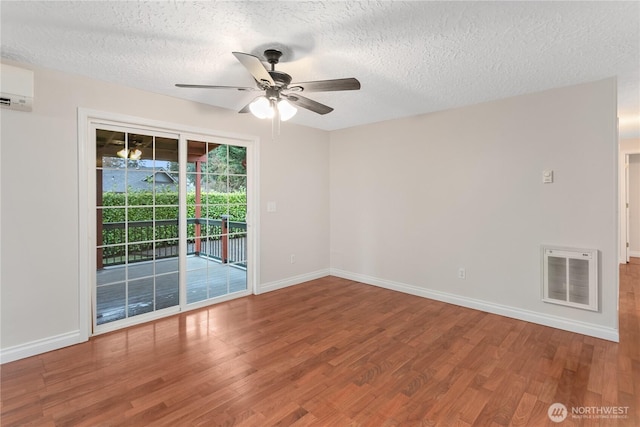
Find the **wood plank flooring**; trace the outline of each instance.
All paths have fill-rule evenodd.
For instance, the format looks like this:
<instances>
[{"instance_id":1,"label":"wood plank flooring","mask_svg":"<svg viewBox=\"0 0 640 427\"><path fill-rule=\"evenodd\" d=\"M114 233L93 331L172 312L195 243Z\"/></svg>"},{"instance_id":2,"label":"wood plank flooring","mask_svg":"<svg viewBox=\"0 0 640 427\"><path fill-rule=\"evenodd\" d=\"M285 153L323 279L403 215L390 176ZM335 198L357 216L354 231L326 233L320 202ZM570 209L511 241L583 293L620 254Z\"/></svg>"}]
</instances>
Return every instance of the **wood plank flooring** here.
<instances>
[{"instance_id":1,"label":"wood plank flooring","mask_svg":"<svg viewBox=\"0 0 640 427\"><path fill-rule=\"evenodd\" d=\"M502 426L513 425L536 426L640 426L640 259L633 263L621 266L620 328L622 341L618 344L331 277L261 295L248 297L93 338L89 342L1 366L1 426L199 426ZM555 401L571 407L628 407L626 418L572 418L555 425L547 416L548 407Z\"/></svg>"}]
</instances>

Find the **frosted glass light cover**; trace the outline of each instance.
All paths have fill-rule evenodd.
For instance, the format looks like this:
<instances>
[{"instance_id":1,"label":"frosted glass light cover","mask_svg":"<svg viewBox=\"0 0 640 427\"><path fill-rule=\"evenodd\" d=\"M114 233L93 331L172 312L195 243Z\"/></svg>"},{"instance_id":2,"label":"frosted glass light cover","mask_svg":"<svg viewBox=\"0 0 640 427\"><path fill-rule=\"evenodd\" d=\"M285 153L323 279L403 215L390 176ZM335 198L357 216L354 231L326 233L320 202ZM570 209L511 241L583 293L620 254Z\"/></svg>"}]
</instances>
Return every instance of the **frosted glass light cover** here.
<instances>
[{"instance_id":1,"label":"frosted glass light cover","mask_svg":"<svg viewBox=\"0 0 640 427\"><path fill-rule=\"evenodd\" d=\"M291 103L284 99L279 101L278 106L280 117L282 121L286 121L293 117L297 112L297 108L294 107Z\"/></svg>"},{"instance_id":2,"label":"frosted glass light cover","mask_svg":"<svg viewBox=\"0 0 640 427\"><path fill-rule=\"evenodd\" d=\"M262 96L255 99L249 106L249 108L253 115L261 119L268 118L272 118L274 115L274 111L269 100L265 97Z\"/></svg>"}]
</instances>

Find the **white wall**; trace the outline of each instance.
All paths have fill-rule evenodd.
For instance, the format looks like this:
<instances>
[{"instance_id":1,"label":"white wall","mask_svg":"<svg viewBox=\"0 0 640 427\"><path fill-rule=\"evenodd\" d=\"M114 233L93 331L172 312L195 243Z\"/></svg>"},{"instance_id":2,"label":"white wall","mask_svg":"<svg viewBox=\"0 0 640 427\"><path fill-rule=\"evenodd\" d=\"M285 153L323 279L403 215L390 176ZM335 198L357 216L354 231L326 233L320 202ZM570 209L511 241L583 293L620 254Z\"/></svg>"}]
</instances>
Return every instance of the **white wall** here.
<instances>
[{"instance_id":1,"label":"white wall","mask_svg":"<svg viewBox=\"0 0 640 427\"><path fill-rule=\"evenodd\" d=\"M607 80L543 92L447 111L337 131L331 133L331 265L333 274L399 290L610 339L617 340L617 201L616 80ZM541 244L598 249L600 253L600 312L593 312L541 302ZM554 169L554 184L542 184L542 170ZM456 278L460 267L466 268L466 280Z\"/></svg>"},{"instance_id":2,"label":"white wall","mask_svg":"<svg viewBox=\"0 0 640 427\"><path fill-rule=\"evenodd\" d=\"M634 138L636 139L621 139L619 143L620 151L622 153L640 153L640 139Z\"/></svg>"},{"instance_id":3,"label":"white wall","mask_svg":"<svg viewBox=\"0 0 640 427\"><path fill-rule=\"evenodd\" d=\"M35 70L34 111L29 113L1 109L1 263L0 347L4 355L22 350L35 352L52 344L72 341L79 328L78 299L79 281L78 232L78 156L77 111L79 107L234 133L260 137L260 248L261 252L259 292L325 275L329 272L328 238L329 214L328 133L287 123L276 141L271 141L271 124L247 115L50 70L10 63ZM266 201L277 201L277 213L266 213ZM296 253L296 264L289 263L291 253Z\"/></svg>"}]
</instances>

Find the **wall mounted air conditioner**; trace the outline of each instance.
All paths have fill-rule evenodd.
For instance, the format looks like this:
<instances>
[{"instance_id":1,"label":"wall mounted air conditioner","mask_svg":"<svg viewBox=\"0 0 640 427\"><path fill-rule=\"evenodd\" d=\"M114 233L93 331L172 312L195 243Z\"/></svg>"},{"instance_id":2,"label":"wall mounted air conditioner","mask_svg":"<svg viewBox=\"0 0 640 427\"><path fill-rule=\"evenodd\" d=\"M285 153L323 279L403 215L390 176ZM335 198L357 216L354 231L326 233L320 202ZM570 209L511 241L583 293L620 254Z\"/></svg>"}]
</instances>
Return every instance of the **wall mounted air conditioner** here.
<instances>
[{"instance_id":1,"label":"wall mounted air conditioner","mask_svg":"<svg viewBox=\"0 0 640 427\"><path fill-rule=\"evenodd\" d=\"M542 287L543 301L551 303L564 305L594 311L598 311L598 251L593 249L584 249L542 246L543 262L543 280Z\"/></svg>"},{"instance_id":2,"label":"wall mounted air conditioner","mask_svg":"<svg viewBox=\"0 0 640 427\"><path fill-rule=\"evenodd\" d=\"M20 68L4 64L0 64L0 105L5 108L22 111L32 111L33 98L34 92L34 76L33 71Z\"/></svg>"}]
</instances>

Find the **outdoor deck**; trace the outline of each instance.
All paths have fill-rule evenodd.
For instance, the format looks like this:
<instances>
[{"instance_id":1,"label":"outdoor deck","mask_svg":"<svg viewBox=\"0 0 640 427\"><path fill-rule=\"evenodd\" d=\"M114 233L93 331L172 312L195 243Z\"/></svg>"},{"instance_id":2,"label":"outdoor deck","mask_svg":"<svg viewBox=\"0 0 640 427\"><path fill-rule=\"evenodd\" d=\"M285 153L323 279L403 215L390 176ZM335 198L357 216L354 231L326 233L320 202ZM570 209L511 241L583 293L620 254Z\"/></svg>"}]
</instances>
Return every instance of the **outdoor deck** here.
<instances>
[{"instance_id":1,"label":"outdoor deck","mask_svg":"<svg viewBox=\"0 0 640 427\"><path fill-rule=\"evenodd\" d=\"M107 267L97 271L97 324L102 324L121 319L141 314L154 311L154 293L156 310L179 305L178 258L173 257L154 261L133 263L134 264ZM209 258L193 255L187 257L187 304L246 290L247 286L246 269L235 264L225 264ZM125 277L128 278L128 294L124 283Z\"/></svg>"}]
</instances>

